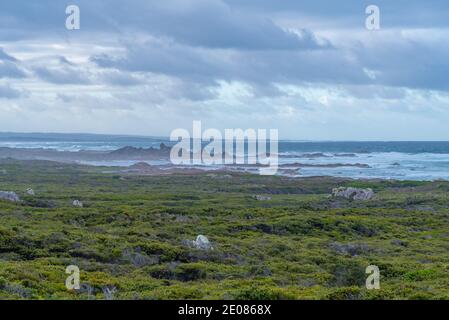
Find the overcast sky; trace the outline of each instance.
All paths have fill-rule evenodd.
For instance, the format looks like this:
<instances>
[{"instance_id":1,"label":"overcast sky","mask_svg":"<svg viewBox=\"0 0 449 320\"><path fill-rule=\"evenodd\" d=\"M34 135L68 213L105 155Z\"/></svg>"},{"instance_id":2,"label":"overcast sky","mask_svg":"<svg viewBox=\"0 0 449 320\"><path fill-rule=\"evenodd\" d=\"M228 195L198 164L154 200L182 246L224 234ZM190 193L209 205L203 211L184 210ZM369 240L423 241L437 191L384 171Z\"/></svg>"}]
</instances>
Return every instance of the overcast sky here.
<instances>
[{"instance_id":1,"label":"overcast sky","mask_svg":"<svg viewBox=\"0 0 449 320\"><path fill-rule=\"evenodd\" d=\"M202 120L204 128L277 128L282 139L330 140L449 140L449 1L402 1L242 0L81 0L68 2L51 0L16 0L0 2L0 131L33 132L85 132L168 136L174 128L191 128L193 120ZM81 30L67 30L65 8L71 4L79 5L81 13ZM366 8L370 3L380 7L380 30L370 31L365 28Z\"/></svg>"}]
</instances>

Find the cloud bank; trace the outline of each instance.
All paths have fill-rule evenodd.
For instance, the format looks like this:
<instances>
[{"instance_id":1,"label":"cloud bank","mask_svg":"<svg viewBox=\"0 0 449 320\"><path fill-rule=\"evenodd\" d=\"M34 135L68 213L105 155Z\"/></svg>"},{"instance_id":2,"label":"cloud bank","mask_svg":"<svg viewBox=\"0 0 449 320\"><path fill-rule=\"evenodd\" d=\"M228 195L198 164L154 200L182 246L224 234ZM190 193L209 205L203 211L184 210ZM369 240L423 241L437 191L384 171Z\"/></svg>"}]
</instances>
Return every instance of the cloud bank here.
<instances>
[{"instance_id":1,"label":"cloud bank","mask_svg":"<svg viewBox=\"0 0 449 320\"><path fill-rule=\"evenodd\" d=\"M449 140L449 84L447 80L449 72L449 22L443 13L449 10L448 1L377 1L381 14L381 30L370 31L365 28L365 4L352 0L332 4L327 1L211 0L123 1L80 0L73 2L81 9L81 30L65 29L65 3L48 0L33 2L19 0L0 4L0 110L3 116L0 120L1 131L46 131L119 133L167 136L174 127L190 127L192 120L202 120L207 126L221 128L279 128L281 138L297 139L356 140Z\"/></svg>"}]
</instances>

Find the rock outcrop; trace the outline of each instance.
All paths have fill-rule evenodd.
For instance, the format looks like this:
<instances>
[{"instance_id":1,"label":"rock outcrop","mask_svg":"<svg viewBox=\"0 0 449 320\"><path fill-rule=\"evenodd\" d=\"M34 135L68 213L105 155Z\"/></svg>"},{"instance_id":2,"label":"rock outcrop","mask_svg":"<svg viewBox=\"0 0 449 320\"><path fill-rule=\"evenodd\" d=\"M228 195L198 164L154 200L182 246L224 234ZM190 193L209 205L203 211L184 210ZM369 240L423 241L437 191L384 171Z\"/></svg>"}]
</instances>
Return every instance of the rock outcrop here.
<instances>
[{"instance_id":1,"label":"rock outcrop","mask_svg":"<svg viewBox=\"0 0 449 320\"><path fill-rule=\"evenodd\" d=\"M72 203L73 206L76 207L82 208L83 207L83 203L82 202L78 200L74 200Z\"/></svg>"},{"instance_id":2,"label":"rock outcrop","mask_svg":"<svg viewBox=\"0 0 449 320\"><path fill-rule=\"evenodd\" d=\"M149 164L145 162L139 162L130 166L129 169L133 170L137 170L139 171L152 169L153 167Z\"/></svg>"},{"instance_id":3,"label":"rock outcrop","mask_svg":"<svg viewBox=\"0 0 449 320\"><path fill-rule=\"evenodd\" d=\"M338 187L340 188L336 188L332 189L332 196L335 197L342 197L351 200L360 201L369 200L373 198L374 196L374 192L372 189L368 188L367 189L348 187L349 188L343 187Z\"/></svg>"},{"instance_id":4,"label":"rock outcrop","mask_svg":"<svg viewBox=\"0 0 449 320\"><path fill-rule=\"evenodd\" d=\"M14 202L19 202L20 200L19 196L14 192L8 191L0 191L0 200L4 200Z\"/></svg>"},{"instance_id":5,"label":"rock outcrop","mask_svg":"<svg viewBox=\"0 0 449 320\"><path fill-rule=\"evenodd\" d=\"M35 194L34 190L32 188L28 188L26 191L27 194L31 196L34 196Z\"/></svg>"}]
</instances>

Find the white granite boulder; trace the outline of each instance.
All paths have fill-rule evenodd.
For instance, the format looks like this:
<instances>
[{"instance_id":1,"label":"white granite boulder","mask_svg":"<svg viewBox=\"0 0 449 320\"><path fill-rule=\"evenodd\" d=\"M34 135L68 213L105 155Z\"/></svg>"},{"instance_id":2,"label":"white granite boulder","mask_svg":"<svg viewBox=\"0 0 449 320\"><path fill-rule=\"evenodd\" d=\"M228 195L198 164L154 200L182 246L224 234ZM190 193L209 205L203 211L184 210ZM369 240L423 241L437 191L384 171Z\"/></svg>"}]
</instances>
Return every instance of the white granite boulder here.
<instances>
[{"instance_id":1,"label":"white granite boulder","mask_svg":"<svg viewBox=\"0 0 449 320\"><path fill-rule=\"evenodd\" d=\"M83 207L83 203L79 200L74 200L72 203L73 206L76 207L82 208Z\"/></svg>"},{"instance_id":2,"label":"white granite boulder","mask_svg":"<svg viewBox=\"0 0 449 320\"><path fill-rule=\"evenodd\" d=\"M374 191L370 188L365 189L359 188L347 187L349 188L343 187L338 187L340 188L336 188L332 189L332 196L335 197L342 197L350 200L361 201L369 200L373 198L374 196Z\"/></svg>"},{"instance_id":3,"label":"white granite boulder","mask_svg":"<svg viewBox=\"0 0 449 320\"><path fill-rule=\"evenodd\" d=\"M184 245L195 248L201 250L213 250L213 246L212 245L206 236L202 235L198 235L196 239L197 240L187 240L183 241Z\"/></svg>"}]
</instances>

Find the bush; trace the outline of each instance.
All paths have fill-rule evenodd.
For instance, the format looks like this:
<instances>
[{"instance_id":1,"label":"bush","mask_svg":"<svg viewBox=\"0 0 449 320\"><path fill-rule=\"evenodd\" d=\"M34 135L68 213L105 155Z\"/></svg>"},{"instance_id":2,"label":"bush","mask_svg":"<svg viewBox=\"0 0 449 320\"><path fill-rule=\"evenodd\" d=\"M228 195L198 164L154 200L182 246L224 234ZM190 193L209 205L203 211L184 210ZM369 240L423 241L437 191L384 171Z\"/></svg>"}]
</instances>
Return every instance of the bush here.
<instances>
[{"instance_id":1,"label":"bush","mask_svg":"<svg viewBox=\"0 0 449 320\"><path fill-rule=\"evenodd\" d=\"M281 291L276 290L272 289L274 288L250 286L252 287L242 289L238 291L233 295L233 299L240 300L272 300L287 299L291 299L295 297L290 297L281 293Z\"/></svg>"},{"instance_id":2,"label":"bush","mask_svg":"<svg viewBox=\"0 0 449 320\"><path fill-rule=\"evenodd\" d=\"M404 276L405 279L411 281L421 281L435 278L436 274L435 270L419 270L415 271L407 272Z\"/></svg>"},{"instance_id":3,"label":"bush","mask_svg":"<svg viewBox=\"0 0 449 320\"><path fill-rule=\"evenodd\" d=\"M361 299L361 289L357 287L348 287L344 288L340 288L330 293L326 296L326 299L333 300L356 300Z\"/></svg>"}]
</instances>

